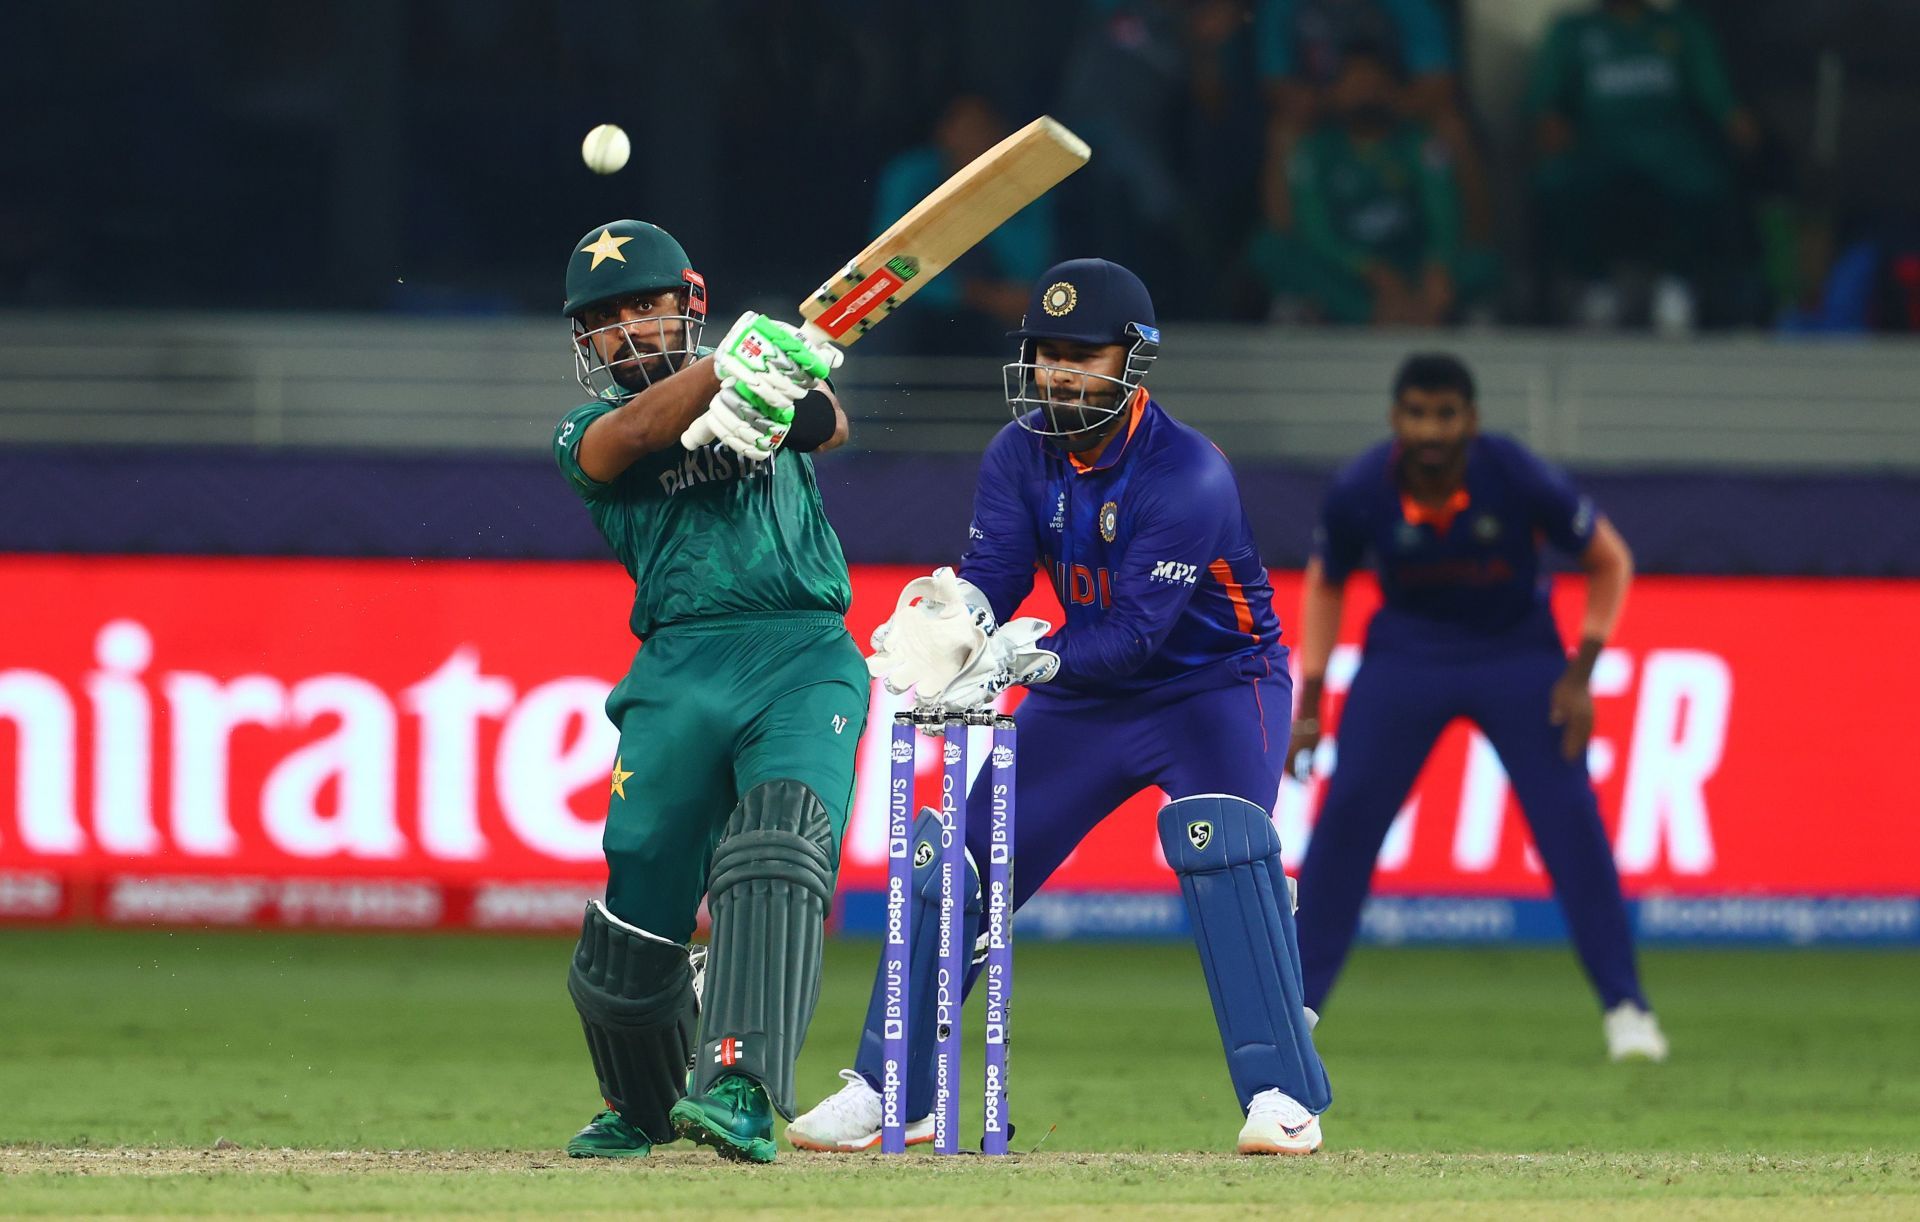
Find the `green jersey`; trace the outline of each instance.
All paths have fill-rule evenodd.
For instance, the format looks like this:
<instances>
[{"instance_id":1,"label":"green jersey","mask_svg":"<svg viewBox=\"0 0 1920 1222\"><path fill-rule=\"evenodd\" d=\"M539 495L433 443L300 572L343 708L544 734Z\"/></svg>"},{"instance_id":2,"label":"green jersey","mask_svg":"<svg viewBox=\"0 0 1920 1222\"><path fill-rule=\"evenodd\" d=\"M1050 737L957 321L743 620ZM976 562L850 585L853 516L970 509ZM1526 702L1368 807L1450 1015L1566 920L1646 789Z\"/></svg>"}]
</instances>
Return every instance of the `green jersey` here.
<instances>
[{"instance_id":1,"label":"green jersey","mask_svg":"<svg viewBox=\"0 0 1920 1222\"><path fill-rule=\"evenodd\" d=\"M1416 275L1429 264L1452 268L1458 252L1460 227L1458 201L1451 172L1436 142L1421 127L1405 122L1378 140L1356 141L1341 125L1325 125L1300 142L1288 170L1301 239L1316 253L1354 276L1362 275L1374 261L1386 262L1403 274Z\"/></svg>"},{"instance_id":2,"label":"green jersey","mask_svg":"<svg viewBox=\"0 0 1920 1222\"><path fill-rule=\"evenodd\" d=\"M1649 8L1628 19L1604 11L1567 15L1554 25L1537 56L1527 104L1531 114L1557 113L1577 125L1583 140L1590 140L1601 150L1654 157L1695 154L1705 127L1724 124L1737 106L1724 65L1709 30L1685 7L1665 11Z\"/></svg>"},{"instance_id":3,"label":"green jersey","mask_svg":"<svg viewBox=\"0 0 1920 1222\"><path fill-rule=\"evenodd\" d=\"M618 405L599 401L573 409L556 427L553 446L558 465L637 586L629 626L642 640L662 626L681 621L745 613L818 612L846 613L852 599L848 570L839 541L827 522L809 455L782 450L763 463L744 459L717 442L690 453L678 445L644 456L609 483L594 480L579 467L578 446L589 424Z\"/></svg>"}]
</instances>

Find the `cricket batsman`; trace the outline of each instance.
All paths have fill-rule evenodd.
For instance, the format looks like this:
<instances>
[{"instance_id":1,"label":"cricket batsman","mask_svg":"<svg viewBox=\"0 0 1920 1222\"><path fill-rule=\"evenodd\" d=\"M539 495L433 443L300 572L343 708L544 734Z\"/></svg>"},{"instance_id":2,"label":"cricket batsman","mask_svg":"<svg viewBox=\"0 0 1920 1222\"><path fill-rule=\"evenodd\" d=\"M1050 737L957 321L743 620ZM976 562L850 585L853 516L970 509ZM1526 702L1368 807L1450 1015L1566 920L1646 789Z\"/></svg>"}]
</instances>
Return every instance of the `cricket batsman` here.
<instances>
[{"instance_id":1,"label":"cricket batsman","mask_svg":"<svg viewBox=\"0 0 1920 1222\"><path fill-rule=\"evenodd\" d=\"M894 617L876 634L869 668L896 693L915 688L921 709L984 709L1009 685L1033 685L1021 708L1013 906L1032 895L1094 826L1137 791L1158 786L1170 799L1157 820L1165 857L1180 878L1244 1122L1237 1145L1242 1153L1310 1153L1322 1144L1319 1116L1332 1097L1303 1006L1289 889L1271 816L1285 759L1292 698L1286 650L1229 462L1205 436L1166 413L1143 385L1161 342L1147 288L1129 270L1102 259L1057 264L1035 284L1004 384L1014 419L991 442L981 464L968 545L957 574L946 568L910 584ZM906 1102L910 1143L932 1141L938 815L923 810L916 827L911 999ZM845 1087L786 1128L793 1146L818 1151L870 1150L881 1140L884 981L877 978L865 1029ZM968 796L965 937L974 944L981 914L977 863L986 860L991 783L985 772ZM1067 616L1063 628L1011 616L1032 588L1036 568L1048 574Z\"/></svg>"},{"instance_id":2,"label":"cricket batsman","mask_svg":"<svg viewBox=\"0 0 1920 1222\"><path fill-rule=\"evenodd\" d=\"M1453 719L1468 718L1488 738L1506 769L1604 1015L1603 1029L1611 1058L1665 1059L1667 1043L1641 989L1620 882L1586 765L1594 714L1588 678L1624 606L1632 572L1632 556L1618 532L1566 478L1509 437L1479 434L1474 380L1465 364L1449 354L1409 356L1395 377L1390 418L1393 438L1365 452L1339 475L1324 502L1304 589L1301 702L1288 756L1304 781L1321 732L1319 711L1328 661L1338 634L1346 578L1371 553L1385 603L1372 619L1339 726L1337 763L1301 868L1299 937L1307 1005L1319 1011L1349 951L1382 841L1439 734ZM1551 614L1540 541L1578 559L1589 580L1579 641L1570 659Z\"/></svg>"},{"instance_id":3,"label":"cricket batsman","mask_svg":"<svg viewBox=\"0 0 1920 1222\"><path fill-rule=\"evenodd\" d=\"M557 464L636 585L629 627L644 644L605 706L619 732L603 844L609 873L604 900L589 904L568 980L606 1107L567 1144L573 1157L644 1157L653 1145L687 1137L736 1160L772 1161L772 1114L794 1115L793 1067L819 994L823 932L851 797L856 746L865 722L869 676L842 619L852 597L846 562L825 516L808 454L844 443L849 425L826 380L841 355L831 345L811 346L794 326L749 311L711 349L700 344L707 308L705 284L676 240L655 225L627 219L597 227L575 245L564 281L577 375L593 399L565 415L552 436ZM688 946L703 896L713 917L702 995Z\"/></svg>"}]
</instances>

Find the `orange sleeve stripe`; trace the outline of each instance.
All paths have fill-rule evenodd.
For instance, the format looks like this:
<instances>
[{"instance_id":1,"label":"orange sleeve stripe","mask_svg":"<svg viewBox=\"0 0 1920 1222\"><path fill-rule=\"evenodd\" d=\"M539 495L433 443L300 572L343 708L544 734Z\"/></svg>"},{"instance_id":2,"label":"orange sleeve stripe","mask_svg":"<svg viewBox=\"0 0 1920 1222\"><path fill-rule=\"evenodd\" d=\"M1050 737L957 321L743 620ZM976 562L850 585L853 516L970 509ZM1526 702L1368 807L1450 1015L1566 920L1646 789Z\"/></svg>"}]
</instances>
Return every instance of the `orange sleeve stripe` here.
<instances>
[{"instance_id":1,"label":"orange sleeve stripe","mask_svg":"<svg viewBox=\"0 0 1920 1222\"><path fill-rule=\"evenodd\" d=\"M1241 585L1233 579L1230 567L1223 557L1211 563L1209 572L1227 591L1234 607L1238 629L1259 641L1253 630L1253 615Z\"/></svg>"}]
</instances>

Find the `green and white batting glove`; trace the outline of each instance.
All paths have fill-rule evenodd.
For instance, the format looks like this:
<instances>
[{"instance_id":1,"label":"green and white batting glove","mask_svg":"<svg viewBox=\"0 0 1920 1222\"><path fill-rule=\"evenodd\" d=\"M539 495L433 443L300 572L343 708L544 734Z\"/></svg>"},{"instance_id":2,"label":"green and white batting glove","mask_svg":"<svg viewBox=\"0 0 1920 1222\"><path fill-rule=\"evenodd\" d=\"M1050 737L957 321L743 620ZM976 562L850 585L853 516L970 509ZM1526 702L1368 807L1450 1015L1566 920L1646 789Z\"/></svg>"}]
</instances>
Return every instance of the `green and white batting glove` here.
<instances>
[{"instance_id":1,"label":"green and white batting glove","mask_svg":"<svg viewBox=\"0 0 1920 1222\"><path fill-rule=\"evenodd\" d=\"M792 405L842 362L843 353L829 342L810 343L800 328L749 310L736 321L714 353L714 368L725 389L732 390L738 403L783 427L792 424ZM682 444L691 451L721 436L711 409L694 422L682 436Z\"/></svg>"},{"instance_id":2,"label":"green and white batting glove","mask_svg":"<svg viewBox=\"0 0 1920 1222\"><path fill-rule=\"evenodd\" d=\"M713 437L743 458L761 461L768 459L785 441L794 414L791 405L765 410L750 399L740 383L729 380L711 401L708 410L695 423L709 431Z\"/></svg>"}]
</instances>

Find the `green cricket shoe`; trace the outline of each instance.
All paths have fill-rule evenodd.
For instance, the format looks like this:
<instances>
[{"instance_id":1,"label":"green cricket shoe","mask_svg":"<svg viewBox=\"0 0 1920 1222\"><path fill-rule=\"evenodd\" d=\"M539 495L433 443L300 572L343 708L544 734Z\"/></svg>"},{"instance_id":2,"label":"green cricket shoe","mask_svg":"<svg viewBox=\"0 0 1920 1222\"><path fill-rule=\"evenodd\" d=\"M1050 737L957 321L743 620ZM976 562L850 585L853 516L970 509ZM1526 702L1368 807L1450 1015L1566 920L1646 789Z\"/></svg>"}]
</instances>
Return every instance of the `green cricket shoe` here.
<instances>
[{"instance_id":1,"label":"green cricket shoe","mask_svg":"<svg viewBox=\"0 0 1920 1222\"><path fill-rule=\"evenodd\" d=\"M735 1073L719 1079L707 1093L687 1096L674 1105L669 1117L678 1136L712 1148L724 1158L736 1161L770 1163L776 1159L776 1148L772 1139L773 1111L763 1086L751 1079Z\"/></svg>"},{"instance_id":2,"label":"green cricket shoe","mask_svg":"<svg viewBox=\"0 0 1920 1222\"><path fill-rule=\"evenodd\" d=\"M566 1144L566 1153L572 1158L641 1158L649 1154L653 1143L641 1132L612 1109L605 1109L598 1114Z\"/></svg>"}]
</instances>

